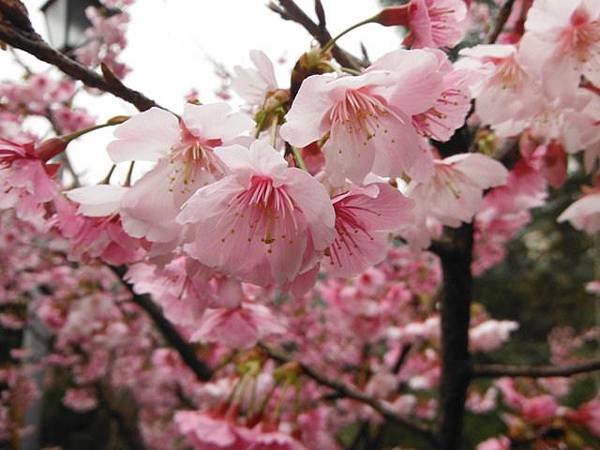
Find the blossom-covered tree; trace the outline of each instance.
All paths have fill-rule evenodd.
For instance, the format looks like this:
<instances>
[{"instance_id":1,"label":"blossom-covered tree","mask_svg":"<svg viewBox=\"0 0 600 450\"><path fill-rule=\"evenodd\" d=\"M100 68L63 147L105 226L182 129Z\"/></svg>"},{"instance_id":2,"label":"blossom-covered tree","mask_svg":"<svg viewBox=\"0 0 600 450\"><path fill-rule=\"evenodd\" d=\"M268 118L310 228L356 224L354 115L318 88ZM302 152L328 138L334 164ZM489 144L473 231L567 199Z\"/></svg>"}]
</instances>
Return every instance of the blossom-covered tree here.
<instances>
[{"instance_id":1,"label":"blossom-covered tree","mask_svg":"<svg viewBox=\"0 0 600 450\"><path fill-rule=\"evenodd\" d=\"M537 212L551 204L568 183L580 183L582 194L565 206L557 219L590 236L600 232L600 2L589 0L509 0L505 1L415 0L388 7L332 38L321 0L314 1L316 22L292 0L271 1L269 8L284 19L302 25L314 40L296 60L287 83L278 84L271 61L260 49L250 52L254 67L218 68L220 103L205 103L193 93L172 112L123 83L130 69L122 60L131 0L106 0L86 11L91 25L81 46L66 54L56 51L36 33L20 0L0 0L0 43L24 69L23 79L0 81L0 445L9 448L35 448L56 444L71 448L91 448L91 444L64 442L44 424L67 417L105 417L105 430L93 445L139 449L344 449L413 448L425 449L598 448L600 437L600 397L592 378L600 363L589 350L600 337L599 327L576 331L559 322L548 338L550 360L546 365L500 363L494 355L520 326L516 320L499 320L488 311L485 298L473 299L474 280L499 264ZM102 148L115 164L103 179L83 185L69 161L70 143L101 128L114 128L114 137ZM368 22L399 29L399 47L374 61L347 53L337 39ZM86 107L82 94L115 96L137 107L138 113L99 122ZM50 65L37 73L19 58L23 51ZM464 417L483 417L485 433L476 433ZM590 296L600 293L600 280L587 279ZM145 162L143 175L133 171Z\"/></svg>"}]
</instances>

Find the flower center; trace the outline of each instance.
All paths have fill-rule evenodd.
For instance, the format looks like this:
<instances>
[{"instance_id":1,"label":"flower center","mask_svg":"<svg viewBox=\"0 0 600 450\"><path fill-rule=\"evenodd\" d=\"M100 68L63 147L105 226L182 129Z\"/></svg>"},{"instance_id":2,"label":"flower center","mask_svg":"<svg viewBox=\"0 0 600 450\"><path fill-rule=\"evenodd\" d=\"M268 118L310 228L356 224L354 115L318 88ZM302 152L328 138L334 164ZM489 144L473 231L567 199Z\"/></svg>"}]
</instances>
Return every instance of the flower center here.
<instances>
[{"instance_id":1,"label":"flower center","mask_svg":"<svg viewBox=\"0 0 600 450\"><path fill-rule=\"evenodd\" d=\"M274 186L273 180L268 177L255 175L251 178L249 188L237 195L228 205L227 209L233 212L235 219L231 227L228 231L228 235L233 235L237 232L241 232L248 242L258 239L269 246L278 240L287 241L291 244L300 227L297 221L297 214L300 210L289 195L284 186ZM228 236L222 237L221 242L225 242ZM270 247L266 252L271 253Z\"/></svg>"},{"instance_id":2,"label":"flower center","mask_svg":"<svg viewBox=\"0 0 600 450\"><path fill-rule=\"evenodd\" d=\"M386 129L382 127L380 118L391 113L391 112L384 102L375 96L360 90L348 90L345 94L344 99L336 103L331 109L329 113L329 119L333 128L336 126L345 126L348 133L357 137L364 137L364 146L375 136L378 130L382 129L384 133L388 133Z\"/></svg>"},{"instance_id":3,"label":"flower center","mask_svg":"<svg viewBox=\"0 0 600 450\"><path fill-rule=\"evenodd\" d=\"M514 59L514 55L509 57L493 60L496 64L496 70L490 81L492 83L501 85L503 89L515 89L522 85L527 76L526 72L521 67L518 62Z\"/></svg>"},{"instance_id":4,"label":"flower center","mask_svg":"<svg viewBox=\"0 0 600 450\"><path fill-rule=\"evenodd\" d=\"M180 142L172 147L169 157L170 163L174 165L174 169L171 173L171 192L178 188L183 194L190 189L187 185L193 185L198 181L199 175L203 174L223 175L223 170L220 162L213 152L214 148L222 145L221 139L211 139L203 140L190 132L183 122L181 124L181 137Z\"/></svg>"},{"instance_id":5,"label":"flower center","mask_svg":"<svg viewBox=\"0 0 600 450\"><path fill-rule=\"evenodd\" d=\"M594 55L600 53L600 21L589 21L589 14L584 10L580 8L573 13L571 20L571 26L564 31L562 38L562 50L566 52L572 52L580 62L585 63L589 61Z\"/></svg>"}]
</instances>

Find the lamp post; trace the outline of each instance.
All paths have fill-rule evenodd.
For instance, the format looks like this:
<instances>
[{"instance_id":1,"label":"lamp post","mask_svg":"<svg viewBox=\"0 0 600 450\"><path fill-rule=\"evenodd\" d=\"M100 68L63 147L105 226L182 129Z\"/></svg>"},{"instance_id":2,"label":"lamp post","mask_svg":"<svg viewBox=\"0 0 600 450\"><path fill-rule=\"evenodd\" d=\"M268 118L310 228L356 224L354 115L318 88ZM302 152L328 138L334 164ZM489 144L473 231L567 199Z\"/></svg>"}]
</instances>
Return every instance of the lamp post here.
<instances>
[{"instance_id":1,"label":"lamp post","mask_svg":"<svg viewBox=\"0 0 600 450\"><path fill-rule=\"evenodd\" d=\"M85 13L86 9L91 6L98 7L102 7L102 4L97 0L49 0L40 8L45 15L50 42L56 49L62 52L67 52L83 44L86 40L85 31L91 24Z\"/></svg>"}]
</instances>

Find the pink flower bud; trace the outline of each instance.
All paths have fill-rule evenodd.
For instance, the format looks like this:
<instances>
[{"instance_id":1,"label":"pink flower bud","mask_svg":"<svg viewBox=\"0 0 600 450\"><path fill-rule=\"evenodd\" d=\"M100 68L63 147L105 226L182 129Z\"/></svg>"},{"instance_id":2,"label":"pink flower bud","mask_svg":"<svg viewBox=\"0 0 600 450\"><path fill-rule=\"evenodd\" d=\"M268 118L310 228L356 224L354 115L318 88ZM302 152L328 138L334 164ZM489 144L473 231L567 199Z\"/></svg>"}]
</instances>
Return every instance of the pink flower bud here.
<instances>
[{"instance_id":1,"label":"pink flower bud","mask_svg":"<svg viewBox=\"0 0 600 450\"><path fill-rule=\"evenodd\" d=\"M374 22L380 24L384 26L408 26L409 22L409 5L399 6L389 7L382 10L375 18Z\"/></svg>"}]
</instances>

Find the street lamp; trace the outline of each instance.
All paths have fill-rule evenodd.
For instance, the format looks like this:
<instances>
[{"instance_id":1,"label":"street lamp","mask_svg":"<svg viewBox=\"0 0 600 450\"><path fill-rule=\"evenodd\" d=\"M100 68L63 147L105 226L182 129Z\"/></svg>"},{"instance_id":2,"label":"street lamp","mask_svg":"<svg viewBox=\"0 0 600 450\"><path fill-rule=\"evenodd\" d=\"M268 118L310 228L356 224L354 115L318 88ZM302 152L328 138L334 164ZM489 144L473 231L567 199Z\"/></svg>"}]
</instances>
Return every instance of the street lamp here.
<instances>
[{"instance_id":1,"label":"street lamp","mask_svg":"<svg viewBox=\"0 0 600 450\"><path fill-rule=\"evenodd\" d=\"M51 45L62 52L67 52L83 44L86 40L85 31L91 24L84 11L90 6L102 7L102 4L97 0L49 0L40 8L45 16Z\"/></svg>"}]
</instances>

